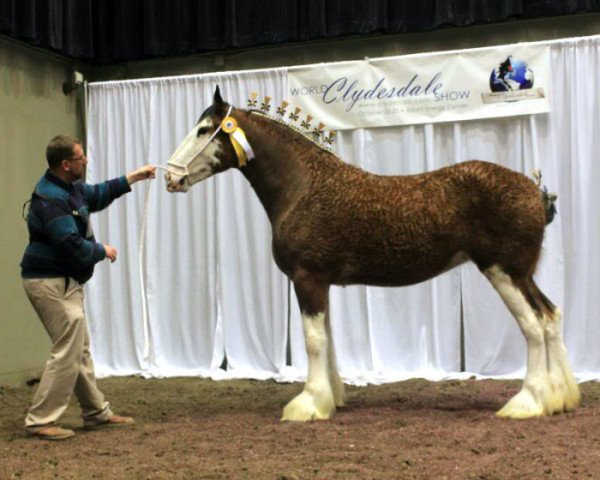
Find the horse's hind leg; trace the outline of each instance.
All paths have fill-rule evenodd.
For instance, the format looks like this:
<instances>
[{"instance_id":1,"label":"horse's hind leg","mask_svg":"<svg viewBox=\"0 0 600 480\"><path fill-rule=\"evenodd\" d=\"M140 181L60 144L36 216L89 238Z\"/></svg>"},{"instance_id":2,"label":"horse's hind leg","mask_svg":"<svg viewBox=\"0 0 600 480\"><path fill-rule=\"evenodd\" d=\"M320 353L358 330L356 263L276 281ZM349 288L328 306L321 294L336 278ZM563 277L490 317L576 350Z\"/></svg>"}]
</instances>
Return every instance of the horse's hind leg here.
<instances>
[{"instance_id":1,"label":"horse's hind leg","mask_svg":"<svg viewBox=\"0 0 600 480\"><path fill-rule=\"evenodd\" d=\"M532 298L535 300L546 319L545 324L545 341L546 345L548 370L552 386L556 393L562 400L560 407L552 413L560 412L561 410L570 411L577 407L580 401L580 392L574 376L567 356L567 352L562 335L562 316L560 310L542 293L534 282L531 279L527 284L527 288Z\"/></svg>"},{"instance_id":2,"label":"horse's hind leg","mask_svg":"<svg viewBox=\"0 0 600 480\"><path fill-rule=\"evenodd\" d=\"M284 408L282 420L297 421L305 421L330 418L335 410L334 396L330 379L330 361L328 333L326 323L329 285L318 283L309 273L304 272L293 277L294 285L300 305L308 360L308 374L303 392L290 401Z\"/></svg>"},{"instance_id":3,"label":"horse's hind leg","mask_svg":"<svg viewBox=\"0 0 600 480\"><path fill-rule=\"evenodd\" d=\"M333 392L334 402L336 407L340 407L345 405L345 388L338 371L331 327L329 307L326 312L325 321L325 325L328 338L328 356L329 376L331 385Z\"/></svg>"},{"instance_id":4,"label":"horse's hind leg","mask_svg":"<svg viewBox=\"0 0 600 480\"><path fill-rule=\"evenodd\" d=\"M533 300L525 285L524 279L514 279L497 266L492 266L483 272L498 292L506 305L517 321L520 328L526 339L527 347L527 371L522 388L496 415L514 418L525 418L550 414L562 408L562 400L554 393L550 380L548 369L547 351L545 337L545 316L539 313Z\"/></svg>"}]
</instances>

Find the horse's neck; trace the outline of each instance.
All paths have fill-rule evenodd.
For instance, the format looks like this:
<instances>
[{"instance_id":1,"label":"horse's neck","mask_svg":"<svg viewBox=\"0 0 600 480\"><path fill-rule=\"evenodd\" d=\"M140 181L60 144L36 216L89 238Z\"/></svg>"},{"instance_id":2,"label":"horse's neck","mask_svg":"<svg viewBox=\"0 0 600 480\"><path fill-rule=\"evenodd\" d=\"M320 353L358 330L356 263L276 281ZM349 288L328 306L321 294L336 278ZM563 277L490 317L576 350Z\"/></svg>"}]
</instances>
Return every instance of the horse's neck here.
<instances>
[{"instance_id":1,"label":"horse's neck","mask_svg":"<svg viewBox=\"0 0 600 480\"><path fill-rule=\"evenodd\" d=\"M255 153L256 158L250 161L246 167L241 170L253 187L272 222L301 196L307 185L309 173L302 159L303 155L309 154L312 147L308 141L306 146L293 141L290 132L281 132L280 128L270 129L261 128L261 124L255 124L247 130L248 139Z\"/></svg>"}]
</instances>

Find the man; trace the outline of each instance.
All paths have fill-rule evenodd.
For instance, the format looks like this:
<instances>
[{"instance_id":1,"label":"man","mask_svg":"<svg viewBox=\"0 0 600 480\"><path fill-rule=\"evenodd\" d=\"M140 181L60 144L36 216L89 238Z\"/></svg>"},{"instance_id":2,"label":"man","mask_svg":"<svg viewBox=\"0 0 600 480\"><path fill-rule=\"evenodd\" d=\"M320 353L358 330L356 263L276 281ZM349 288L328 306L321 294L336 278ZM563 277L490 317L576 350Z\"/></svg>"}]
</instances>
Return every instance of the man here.
<instances>
[{"instance_id":1,"label":"man","mask_svg":"<svg viewBox=\"0 0 600 480\"><path fill-rule=\"evenodd\" d=\"M148 165L118 178L94 185L82 183L87 161L80 141L64 135L59 135L51 140L45 151L49 168L37 184L32 195L28 218L29 242L21 263L24 290L52 340L51 356L47 363L25 421L25 428L28 433L42 439L61 440L75 436L74 431L59 427L56 422L66 409L73 391L81 407L85 430L108 426L125 426L134 424L133 418L114 415L97 386L89 346L89 339L83 305L83 284L92 277L95 264L106 258L116 262L117 252L114 247L95 242L89 218L90 213L106 208L112 201L131 190L130 185L140 180L154 178L156 166Z\"/></svg>"}]
</instances>

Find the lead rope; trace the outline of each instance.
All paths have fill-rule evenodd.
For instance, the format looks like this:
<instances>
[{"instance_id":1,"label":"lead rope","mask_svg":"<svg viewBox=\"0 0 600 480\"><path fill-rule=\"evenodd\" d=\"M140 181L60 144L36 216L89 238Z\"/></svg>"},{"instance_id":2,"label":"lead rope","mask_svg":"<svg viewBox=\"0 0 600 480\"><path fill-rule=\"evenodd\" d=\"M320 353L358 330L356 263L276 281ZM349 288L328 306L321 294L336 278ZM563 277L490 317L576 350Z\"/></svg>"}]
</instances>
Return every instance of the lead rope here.
<instances>
[{"instance_id":1,"label":"lead rope","mask_svg":"<svg viewBox=\"0 0 600 480\"><path fill-rule=\"evenodd\" d=\"M150 325L148 311L148 302L145 282L144 279L145 275L144 266L144 250L148 212L149 211L150 185L147 184L144 203L144 209L142 223L140 230L138 246L138 258L139 276L142 299L142 316L144 340L143 360L149 363L152 351L150 339ZM216 136L222 128L222 123L218 127L213 133L201 149L198 154L200 154ZM160 165L155 165L156 168L164 171L170 174L169 169ZM225 118L229 117L234 107L230 106ZM189 163L184 167L186 174Z\"/></svg>"},{"instance_id":2,"label":"lead rope","mask_svg":"<svg viewBox=\"0 0 600 480\"><path fill-rule=\"evenodd\" d=\"M144 264L144 251L147 219L148 217L150 193L150 181L146 186L144 205L144 209L139 237L138 250L139 277L142 297L142 316L144 340L143 360L148 363L151 357L150 330L148 311L148 304L146 288L144 277L145 277ZM160 165L156 165L156 168L168 172L168 169Z\"/></svg>"}]
</instances>

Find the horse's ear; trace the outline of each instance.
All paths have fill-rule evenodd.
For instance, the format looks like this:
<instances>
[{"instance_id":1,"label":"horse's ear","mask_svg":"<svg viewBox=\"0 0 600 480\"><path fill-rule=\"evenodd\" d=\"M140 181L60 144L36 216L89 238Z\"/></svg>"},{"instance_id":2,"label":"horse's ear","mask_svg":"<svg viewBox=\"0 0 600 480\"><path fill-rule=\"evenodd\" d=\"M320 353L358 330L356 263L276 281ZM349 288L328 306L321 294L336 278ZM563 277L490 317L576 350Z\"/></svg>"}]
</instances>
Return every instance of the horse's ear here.
<instances>
[{"instance_id":1,"label":"horse's ear","mask_svg":"<svg viewBox=\"0 0 600 480\"><path fill-rule=\"evenodd\" d=\"M222 98L220 92L219 86L217 85L214 93L213 102L215 105L219 105L224 103Z\"/></svg>"}]
</instances>

